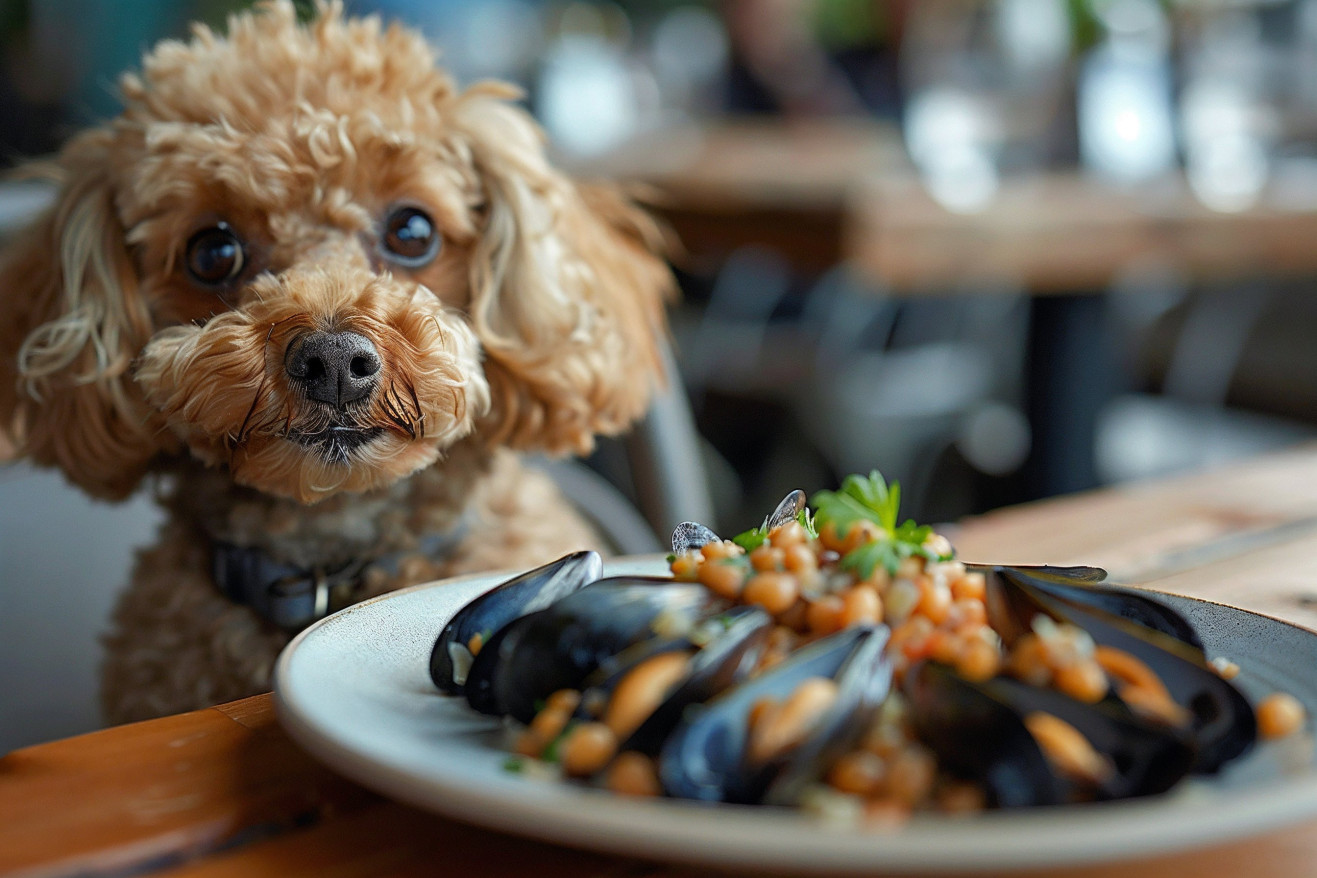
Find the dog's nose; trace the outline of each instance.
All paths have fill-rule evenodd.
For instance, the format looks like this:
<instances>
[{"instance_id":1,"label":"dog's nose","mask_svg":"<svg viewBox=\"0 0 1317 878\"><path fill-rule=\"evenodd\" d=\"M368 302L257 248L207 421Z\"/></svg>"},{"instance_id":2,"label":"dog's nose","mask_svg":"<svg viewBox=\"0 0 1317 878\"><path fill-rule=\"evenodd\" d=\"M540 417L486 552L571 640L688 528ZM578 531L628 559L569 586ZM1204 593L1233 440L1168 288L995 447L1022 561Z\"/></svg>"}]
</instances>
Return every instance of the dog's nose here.
<instances>
[{"instance_id":1,"label":"dog's nose","mask_svg":"<svg viewBox=\"0 0 1317 878\"><path fill-rule=\"evenodd\" d=\"M285 361L285 372L314 400L339 407L371 395L376 385L381 363L377 350L368 338L356 332L337 332L315 331L298 338L289 346Z\"/></svg>"}]
</instances>

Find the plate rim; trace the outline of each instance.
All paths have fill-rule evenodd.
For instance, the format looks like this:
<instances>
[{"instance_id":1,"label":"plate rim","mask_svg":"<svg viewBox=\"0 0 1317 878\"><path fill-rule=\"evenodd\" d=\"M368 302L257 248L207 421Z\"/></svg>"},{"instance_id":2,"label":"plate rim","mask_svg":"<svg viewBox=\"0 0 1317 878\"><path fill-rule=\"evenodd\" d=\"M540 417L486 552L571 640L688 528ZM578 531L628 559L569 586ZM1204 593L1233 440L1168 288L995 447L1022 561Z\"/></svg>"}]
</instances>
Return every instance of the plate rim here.
<instances>
[{"instance_id":1,"label":"plate rim","mask_svg":"<svg viewBox=\"0 0 1317 878\"><path fill-rule=\"evenodd\" d=\"M346 614L379 612L371 607L420 593L483 580L480 594L518 572L472 573L426 583L371 598L315 623L295 636L280 654L274 673L276 716L291 738L315 757L353 781L402 802L466 823L559 845L666 862L778 872L848 873L897 871L915 873L973 872L1113 862L1217 845L1291 826L1317 815L1317 771L1260 788L1232 791L1231 817L1222 819L1219 795L1196 800L1158 798L1074 806L1037 813L995 812L964 818L939 816L917 817L907 826L889 833L868 828L832 828L795 813L765 813L759 807L698 804L674 800L630 801L603 792L564 785L551 789L561 807L549 810L533 796L525 802L499 791L487 792L464 784L412 776L400 766L358 751L309 718L286 682L303 643ZM658 833L643 818L704 824L713 807L734 836L714 845L693 843L688 833L674 838L675 826ZM916 847L952 834L982 836L989 843L1002 834L997 824L1007 824L1032 843L1025 846L994 844L989 851L962 852L963 845ZM1317 638L1317 632L1283 619L1205 599L1121 584L1213 608L1214 613L1246 615L1292 628L1304 636ZM803 830L826 838L831 844L810 846L808 859L792 858L780 843L764 846L764 833L778 827L793 837ZM1079 816L1097 837L1083 844L1058 843L1047 830L1071 826ZM604 575L663 560L662 554L606 559ZM562 803L583 804L601 822L587 823ZM1127 830L1119 846L1102 847L1102 841L1120 829ZM878 849L880 856L856 858L856 847ZM1166 833L1167 804L1179 832Z\"/></svg>"}]
</instances>

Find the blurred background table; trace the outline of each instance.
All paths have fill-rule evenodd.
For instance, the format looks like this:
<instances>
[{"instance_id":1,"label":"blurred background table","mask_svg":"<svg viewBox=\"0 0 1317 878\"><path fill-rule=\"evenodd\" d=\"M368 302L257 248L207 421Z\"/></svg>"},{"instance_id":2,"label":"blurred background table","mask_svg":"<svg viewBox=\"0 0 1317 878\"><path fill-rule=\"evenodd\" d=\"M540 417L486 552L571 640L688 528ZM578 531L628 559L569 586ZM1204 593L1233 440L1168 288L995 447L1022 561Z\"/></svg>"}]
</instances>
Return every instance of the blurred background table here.
<instances>
[{"instance_id":1,"label":"blurred background table","mask_svg":"<svg viewBox=\"0 0 1317 878\"><path fill-rule=\"evenodd\" d=\"M568 850L471 827L388 801L331 773L297 748L278 726L269 695L197 712L126 726L15 751L0 760L0 874L32 876L112 875L202 876L348 876L458 874L473 876L694 876L701 871ZM1317 591L1310 573L1317 534L1317 445L1225 469L1005 509L963 521L953 535L963 558L983 561L1105 564L1118 576L1156 588L1230 603L1317 628ZM1214 848L1108 865L1047 871L1056 878L1220 878L1309 875L1317 856L1317 822Z\"/></svg>"}]
</instances>

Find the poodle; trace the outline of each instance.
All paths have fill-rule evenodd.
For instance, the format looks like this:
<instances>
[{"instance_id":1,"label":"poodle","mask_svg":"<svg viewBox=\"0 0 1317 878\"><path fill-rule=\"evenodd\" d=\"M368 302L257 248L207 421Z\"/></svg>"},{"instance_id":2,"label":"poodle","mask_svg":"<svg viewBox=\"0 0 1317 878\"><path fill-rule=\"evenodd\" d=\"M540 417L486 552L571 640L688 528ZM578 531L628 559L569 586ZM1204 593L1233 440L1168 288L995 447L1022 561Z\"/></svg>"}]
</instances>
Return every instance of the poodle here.
<instances>
[{"instance_id":1,"label":"poodle","mask_svg":"<svg viewBox=\"0 0 1317 878\"><path fill-rule=\"evenodd\" d=\"M126 109L108 124L76 135L42 171L59 186L55 205L0 256L0 432L19 452L99 499L122 500L146 481L169 514L155 545L142 551L111 620L101 684L107 719L122 722L208 706L268 689L273 661L295 630L348 603L399 587L464 572L531 566L602 542L544 475L520 461L523 452L557 455L589 452L597 436L620 433L642 414L660 377L665 306L674 287L655 222L612 187L574 182L549 165L539 130L505 84L481 83L459 90L418 34L321 4L310 24L300 24L291 1L277 0L231 18L225 36L198 25L188 41L162 41L119 83Z\"/></svg>"}]
</instances>

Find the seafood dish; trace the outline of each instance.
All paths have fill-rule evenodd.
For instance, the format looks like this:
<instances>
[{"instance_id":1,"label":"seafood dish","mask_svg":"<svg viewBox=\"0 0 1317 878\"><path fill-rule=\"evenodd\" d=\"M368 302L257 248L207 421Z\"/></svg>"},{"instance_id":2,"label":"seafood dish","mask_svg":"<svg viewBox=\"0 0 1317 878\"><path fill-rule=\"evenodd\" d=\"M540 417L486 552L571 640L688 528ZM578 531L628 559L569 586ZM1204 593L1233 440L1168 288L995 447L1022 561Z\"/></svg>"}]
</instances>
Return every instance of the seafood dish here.
<instances>
[{"instance_id":1,"label":"seafood dish","mask_svg":"<svg viewBox=\"0 0 1317 878\"><path fill-rule=\"evenodd\" d=\"M603 577L600 556L582 551L511 579L459 609L435 640L429 670L436 687L481 713L507 719L510 770L595 786L618 794L797 808L842 820L898 825L916 812L971 813L983 810L1116 800L1164 793L1188 776L1215 774L1266 739L1293 734L1308 722L1300 703L1281 692L1252 703L1231 680L1238 670L1225 657L1209 656L1189 621L1147 591L1108 584L1100 568L978 565L957 559L949 541L930 527L898 522L899 488L876 474L848 476L838 491L791 492L759 527L725 540L703 524L686 521L674 531L669 577Z\"/></svg>"}]
</instances>

